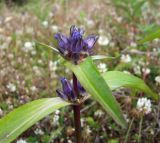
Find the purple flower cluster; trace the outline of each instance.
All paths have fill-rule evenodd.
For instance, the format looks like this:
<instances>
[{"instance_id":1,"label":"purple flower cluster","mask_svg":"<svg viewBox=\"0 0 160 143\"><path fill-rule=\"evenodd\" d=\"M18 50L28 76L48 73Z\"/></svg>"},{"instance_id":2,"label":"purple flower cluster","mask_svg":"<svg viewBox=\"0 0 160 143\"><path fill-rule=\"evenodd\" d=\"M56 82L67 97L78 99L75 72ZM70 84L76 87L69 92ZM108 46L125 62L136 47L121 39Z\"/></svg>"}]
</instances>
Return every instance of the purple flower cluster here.
<instances>
[{"instance_id":1,"label":"purple flower cluster","mask_svg":"<svg viewBox=\"0 0 160 143\"><path fill-rule=\"evenodd\" d=\"M98 38L98 36L93 35L89 35L87 38L83 39L84 30L75 26L71 26L70 31L70 37L68 37L60 33L55 34L55 38L58 42L58 49L60 53L64 58L73 62L76 64L83 59L90 55L92 55L93 51L92 50L94 45Z\"/></svg>"},{"instance_id":2,"label":"purple flower cluster","mask_svg":"<svg viewBox=\"0 0 160 143\"><path fill-rule=\"evenodd\" d=\"M62 79L61 77L62 91L58 89L56 91L58 96L67 101L76 102L78 98L78 95L75 94L74 91L72 84L65 78L63 77ZM83 88L79 82L77 83L78 87L78 91L80 96L81 96L85 93L85 89Z\"/></svg>"}]
</instances>

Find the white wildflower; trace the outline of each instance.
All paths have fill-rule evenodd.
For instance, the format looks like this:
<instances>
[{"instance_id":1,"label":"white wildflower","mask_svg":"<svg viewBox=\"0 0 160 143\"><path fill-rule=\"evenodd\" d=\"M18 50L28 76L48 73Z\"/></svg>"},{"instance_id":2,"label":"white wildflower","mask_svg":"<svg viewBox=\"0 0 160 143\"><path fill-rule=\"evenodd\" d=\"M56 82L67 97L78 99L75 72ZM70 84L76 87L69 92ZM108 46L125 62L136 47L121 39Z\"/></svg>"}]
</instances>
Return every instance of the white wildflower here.
<instances>
[{"instance_id":1,"label":"white wildflower","mask_svg":"<svg viewBox=\"0 0 160 143\"><path fill-rule=\"evenodd\" d=\"M7 86L7 87L11 92L15 92L16 91L16 87L13 83L9 83Z\"/></svg>"},{"instance_id":2,"label":"white wildflower","mask_svg":"<svg viewBox=\"0 0 160 143\"><path fill-rule=\"evenodd\" d=\"M50 71L56 71L57 69L57 61L53 62L54 61L49 61L49 67Z\"/></svg>"},{"instance_id":3,"label":"white wildflower","mask_svg":"<svg viewBox=\"0 0 160 143\"><path fill-rule=\"evenodd\" d=\"M137 44L135 42L131 42L130 45L132 47L137 47Z\"/></svg>"},{"instance_id":4,"label":"white wildflower","mask_svg":"<svg viewBox=\"0 0 160 143\"><path fill-rule=\"evenodd\" d=\"M80 119L81 125L83 128L85 123L85 118L82 118Z\"/></svg>"},{"instance_id":5,"label":"white wildflower","mask_svg":"<svg viewBox=\"0 0 160 143\"><path fill-rule=\"evenodd\" d=\"M43 21L42 24L45 28L47 28L49 24L48 21Z\"/></svg>"},{"instance_id":6,"label":"white wildflower","mask_svg":"<svg viewBox=\"0 0 160 143\"><path fill-rule=\"evenodd\" d=\"M55 114L53 118L53 126L58 126L59 124L59 117L60 119L59 115Z\"/></svg>"},{"instance_id":7,"label":"white wildflower","mask_svg":"<svg viewBox=\"0 0 160 143\"><path fill-rule=\"evenodd\" d=\"M134 67L133 70L135 74L140 75L141 75L141 67L138 65Z\"/></svg>"},{"instance_id":8,"label":"white wildflower","mask_svg":"<svg viewBox=\"0 0 160 143\"><path fill-rule=\"evenodd\" d=\"M57 115L61 114L60 113L60 110L56 110L55 113Z\"/></svg>"},{"instance_id":9,"label":"white wildflower","mask_svg":"<svg viewBox=\"0 0 160 143\"><path fill-rule=\"evenodd\" d=\"M94 116L100 118L104 116L102 115L106 114L101 110L97 110L94 114Z\"/></svg>"},{"instance_id":10,"label":"white wildflower","mask_svg":"<svg viewBox=\"0 0 160 143\"><path fill-rule=\"evenodd\" d=\"M101 35L98 40L98 44L102 46L107 46L109 44L109 40L108 37L107 37L103 35Z\"/></svg>"},{"instance_id":11,"label":"white wildflower","mask_svg":"<svg viewBox=\"0 0 160 143\"><path fill-rule=\"evenodd\" d=\"M44 133L40 128L35 128L37 129L33 132L37 135L43 135Z\"/></svg>"},{"instance_id":12,"label":"white wildflower","mask_svg":"<svg viewBox=\"0 0 160 143\"><path fill-rule=\"evenodd\" d=\"M94 25L94 21L90 19L85 19L85 21L88 27L93 27Z\"/></svg>"},{"instance_id":13,"label":"white wildflower","mask_svg":"<svg viewBox=\"0 0 160 143\"><path fill-rule=\"evenodd\" d=\"M132 59L130 55L126 54L127 55L122 54L121 57L121 61L125 63L127 63L131 62Z\"/></svg>"},{"instance_id":14,"label":"white wildflower","mask_svg":"<svg viewBox=\"0 0 160 143\"><path fill-rule=\"evenodd\" d=\"M87 126L85 130L86 134L89 135L90 135L92 131L91 130L89 126Z\"/></svg>"},{"instance_id":15,"label":"white wildflower","mask_svg":"<svg viewBox=\"0 0 160 143\"><path fill-rule=\"evenodd\" d=\"M33 71L34 71L36 75L40 76L41 75L41 71L40 70L37 66L33 66Z\"/></svg>"},{"instance_id":16,"label":"white wildflower","mask_svg":"<svg viewBox=\"0 0 160 143\"><path fill-rule=\"evenodd\" d=\"M19 139L19 141L18 139L16 143L27 143L27 141L23 139Z\"/></svg>"},{"instance_id":17,"label":"white wildflower","mask_svg":"<svg viewBox=\"0 0 160 143\"><path fill-rule=\"evenodd\" d=\"M54 33L55 31L55 33L59 31L59 27L56 25L52 25L51 28Z\"/></svg>"},{"instance_id":18,"label":"white wildflower","mask_svg":"<svg viewBox=\"0 0 160 143\"><path fill-rule=\"evenodd\" d=\"M32 92L38 91L37 90L36 86L33 86L30 88Z\"/></svg>"},{"instance_id":19,"label":"white wildflower","mask_svg":"<svg viewBox=\"0 0 160 143\"><path fill-rule=\"evenodd\" d=\"M3 114L3 111L0 107L0 116L4 115Z\"/></svg>"},{"instance_id":20,"label":"white wildflower","mask_svg":"<svg viewBox=\"0 0 160 143\"><path fill-rule=\"evenodd\" d=\"M139 98L137 102L137 108L139 111L144 113L147 114L151 112L151 101L149 99L145 98Z\"/></svg>"},{"instance_id":21,"label":"white wildflower","mask_svg":"<svg viewBox=\"0 0 160 143\"><path fill-rule=\"evenodd\" d=\"M142 72L147 75L150 74L151 70L148 68L142 68Z\"/></svg>"},{"instance_id":22,"label":"white wildflower","mask_svg":"<svg viewBox=\"0 0 160 143\"><path fill-rule=\"evenodd\" d=\"M156 76L155 79L156 83L159 84L160 84L160 76Z\"/></svg>"},{"instance_id":23,"label":"white wildflower","mask_svg":"<svg viewBox=\"0 0 160 143\"><path fill-rule=\"evenodd\" d=\"M25 42L23 47L22 48L23 51L25 52L29 52L34 50L33 47L34 43L28 41L26 42Z\"/></svg>"},{"instance_id":24,"label":"white wildflower","mask_svg":"<svg viewBox=\"0 0 160 143\"><path fill-rule=\"evenodd\" d=\"M107 71L107 65L104 63L100 63L98 66L99 71L103 73Z\"/></svg>"}]
</instances>

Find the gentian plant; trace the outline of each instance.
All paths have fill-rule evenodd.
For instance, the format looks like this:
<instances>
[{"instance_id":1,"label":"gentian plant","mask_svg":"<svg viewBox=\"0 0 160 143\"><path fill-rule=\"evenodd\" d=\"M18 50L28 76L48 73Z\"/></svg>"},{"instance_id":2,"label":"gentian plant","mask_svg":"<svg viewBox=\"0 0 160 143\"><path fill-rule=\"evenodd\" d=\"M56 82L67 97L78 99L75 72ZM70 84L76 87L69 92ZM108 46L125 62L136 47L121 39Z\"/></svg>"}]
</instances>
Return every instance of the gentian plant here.
<instances>
[{"instance_id":1,"label":"gentian plant","mask_svg":"<svg viewBox=\"0 0 160 143\"><path fill-rule=\"evenodd\" d=\"M103 55L94 55L93 47L99 37L92 35L88 36L87 38L83 38L84 30L76 27L77 26L71 26L70 31L70 36L68 37L58 32L54 37L58 42L58 48L56 49L50 46L41 43L37 43L45 47L52 48L54 52L61 55L61 63L63 64L72 71L72 80L71 82L64 77L63 76L60 80L62 84L62 89L58 88L56 91L58 97L44 98L33 101L22 106L12 111L1 119L0 120L0 143L8 143L14 140L22 133L27 129L40 120L57 109L62 107L71 105L73 108L74 114L75 130L76 142L79 143L81 142L81 131L80 112L81 106L87 99L91 97L99 103L104 109L113 119L119 125L123 128L127 128L127 125L122 113L121 109L116 99L112 94L112 91L118 88L123 87L127 87L136 89L145 92L149 96L156 100L158 99L157 94L152 91L144 82L144 81L132 75L128 74L118 71L111 71L100 74L97 68L94 64L94 60L107 59L107 56Z\"/></svg>"}]
</instances>

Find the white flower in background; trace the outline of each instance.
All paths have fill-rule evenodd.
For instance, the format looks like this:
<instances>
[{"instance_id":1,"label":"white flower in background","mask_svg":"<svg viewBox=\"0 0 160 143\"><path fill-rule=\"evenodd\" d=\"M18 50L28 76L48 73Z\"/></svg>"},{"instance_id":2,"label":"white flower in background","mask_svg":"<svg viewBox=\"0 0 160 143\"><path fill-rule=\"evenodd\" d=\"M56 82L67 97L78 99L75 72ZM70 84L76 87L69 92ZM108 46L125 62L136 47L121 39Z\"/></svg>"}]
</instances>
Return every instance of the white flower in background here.
<instances>
[{"instance_id":1,"label":"white flower in background","mask_svg":"<svg viewBox=\"0 0 160 143\"><path fill-rule=\"evenodd\" d=\"M109 44L109 40L108 37L107 37L103 35L101 35L100 37L99 35L98 44L102 46L107 46Z\"/></svg>"},{"instance_id":2,"label":"white flower in background","mask_svg":"<svg viewBox=\"0 0 160 143\"><path fill-rule=\"evenodd\" d=\"M80 120L82 128L83 126L84 128L85 120L86 122L85 118L81 118Z\"/></svg>"},{"instance_id":3,"label":"white flower in background","mask_svg":"<svg viewBox=\"0 0 160 143\"><path fill-rule=\"evenodd\" d=\"M58 126L59 124L59 117L60 119L59 115L60 111L58 110L56 110L53 118L53 124L54 126Z\"/></svg>"},{"instance_id":4,"label":"white flower in background","mask_svg":"<svg viewBox=\"0 0 160 143\"><path fill-rule=\"evenodd\" d=\"M94 114L94 116L100 118L104 116L102 115L106 114L101 110L97 110Z\"/></svg>"},{"instance_id":5,"label":"white flower in background","mask_svg":"<svg viewBox=\"0 0 160 143\"><path fill-rule=\"evenodd\" d=\"M86 23L88 27L93 27L94 25L94 21L90 19L85 19L85 23Z\"/></svg>"},{"instance_id":6,"label":"white flower in background","mask_svg":"<svg viewBox=\"0 0 160 143\"><path fill-rule=\"evenodd\" d=\"M134 66L133 70L135 74L140 75L141 75L141 67L139 65L135 65L137 66Z\"/></svg>"},{"instance_id":7,"label":"white flower in background","mask_svg":"<svg viewBox=\"0 0 160 143\"><path fill-rule=\"evenodd\" d=\"M137 102L137 108L139 111L144 113L147 114L151 112L151 101L149 99L145 98L139 98Z\"/></svg>"},{"instance_id":8,"label":"white flower in background","mask_svg":"<svg viewBox=\"0 0 160 143\"><path fill-rule=\"evenodd\" d=\"M89 126L87 126L85 130L86 134L89 135L90 135L92 131L91 130Z\"/></svg>"},{"instance_id":9,"label":"white flower in background","mask_svg":"<svg viewBox=\"0 0 160 143\"><path fill-rule=\"evenodd\" d=\"M39 66L33 66L33 71L34 71L36 75L40 76L41 74L41 72L39 68L37 67Z\"/></svg>"},{"instance_id":10,"label":"white flower in background","mask_svg":"<svg viewBox=\"0 0 160 143\"><path fill-rule=\"evenodd\" d=\"M54 33L55 31L55 33L59 31L59 27L56 25L52 25L51 28Z\"/></svg>"},{"instance_id":11,"label":"white flower in background","mask_svg":"<svg viewBox=\"0 0 160 143\"><path fill-rule=\"evenodd\" d=\"M19 141L18 139L16 143L27 143L27 141L23 139L19 139Z\"/></svg>"},{"instance_id":12,"label":"white flower in background","mask_svg":"<svg viewBox=\"0 0 160 143\"><path fill-rule=\"evenodd\" d=\"M99 71L103 73L107 71L107 65L104 63L100 63L98 66Z\"/></svg>"},{"instance_id":13,"label":"white flower in background","mask_svg":"<svg viewBox=\"0 0 160 143\"><path fill-rule=\"evenodd\" d=\"M56 71L57 69L57 63L58 65L57 61L53 62L54 61L49 61L49 67L50 71Z\"/></svg>"},{"instance_id":14,"label":"white flower in background","mask_svg":"<svg viewBox=\"0 0 160 143\"><path fill-rule=\"evenodd\" d=\"M32 42L26 41L28 42L25 42L23 47L22 48L23 51L25 52L29 52L34 50L33 45L34 47L34 43Z\"/></svg>"},{"instance_id":15,"label":"white flower in background","mask_svg":"<svg viewBox=\"0 0 160 143\"><path fill-rule=\"evenodd\" d=\"M55 113L57 115L61 114L60 113L60 110L56 110Z\"/></svg>"},{"instance_id":16,"label":"white flower in background","mask_svg":"<svg viewBox=\"0 0 160 143\"><path fill-rule=\"evenodd\" d=\"M132 47L137 47L137 44L135 42L131 42L130 45Z\"/></svg>"},{"instance_id":17,"label":"white flower in background","mask_svg":"<svg viewBox=\"0 0 160 143\"><path fill-rule=\"evenodd\" d=\"M35 128L37 129L33 132L37 135L43 135L44 133L40 128Z\"/></svg>"},{"instance_id":18,"label":"white flower in background","mask_svg":"<svg viewBox=\"0 0 160 143\"><path fill-rule=\"evenodd\" d=\"M147 75L150 74L151 70L148 68L142 68L142 72Z\"/></svg>"},{"instance_id":19,"label":"white flower in background","mask_svg":"<svg viewBox=\"0 0 160 143\"><path fill-rule=\"evenodd\" d=\"M37 90L36 86L33 86L30 88L32 92L38 91Z\"/></svg>"},{"instance_id":20,"label":"white flower in background","mask_svg":"<svg viewBox=\"0 0 160 143\"><path fill-rule=\"evenodd\" d=\"M47 28L49 24L48 21L43 21L42 24L45 28Z\"/></svg>"},{"instance_id":21,"label":"white flower in background","mask_svg":"<svg viewBox=\"0 0 160 143\"><path fill-rule=\"evenodd\" d=\"M3 111L0 107L0 116L4 115L3 114Z\"/></svg>"},{"instance_id":22,"label":"white flower in background","mask_svg":"<svg viewBox=\"0 0 160 143\"><path fill-rule=\"evenodd\" d=\"M156 83L159 84L160 84L160 76L156 76L155 79Z\"/></svg>"},{"instance_id":23,"label":"white flower in background","mask_svg":"<svg viewBox=\"0 0 160 143\"><path fill-rule=\"evenodd\" d=\"M15 92L16 91L16 87L13 83L9 83L7 86L7 87L11 92Z\"/></svg>"},{"instance_id":24,"label":"white flower in background","mask_svg":"<svg viewBox=\"0 0 160 143\"><path fill-rule=\"evenodd\" d=\"M128 54L124 55L123 53L121 56L121 62L127 63L131 62L132 59L130 55Z\"/></svg>"}]
</instances>

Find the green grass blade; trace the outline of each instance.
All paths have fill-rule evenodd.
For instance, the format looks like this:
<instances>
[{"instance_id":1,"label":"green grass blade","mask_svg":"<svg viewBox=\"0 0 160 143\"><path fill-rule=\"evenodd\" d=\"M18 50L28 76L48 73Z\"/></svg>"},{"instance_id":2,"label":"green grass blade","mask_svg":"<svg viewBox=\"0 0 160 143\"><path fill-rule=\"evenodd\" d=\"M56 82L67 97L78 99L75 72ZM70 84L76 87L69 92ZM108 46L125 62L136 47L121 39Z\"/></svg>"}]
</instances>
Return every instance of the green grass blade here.
<instances>
[{"instance_id":1,"label":"green grass blade","mask_svg":"<svg viewBox=\"0 0 160 143\"><path fill-rule=\"evenodd\" d=\"M49 98L39 99L26 104L21 106L18 108L12 111L0 120L0 143L9 143L15 139L22 133L27 129L40 120L57 109L70 104L70 103L64 101L58 97L56 98Z\"/></svg>"},{"instance_id":2,"label":"green grass blade","mask_svg":"<svg viewBox=\"0 0 160 143\"><path fill-rule=\"evenodd\" d=\"M158 95L151 90L145 83L143 80L135 76L128 74L118 71L110 71L108 72L107 72L102 75L106 82L108 84L112 91L113 90L114 90L121 87L128 87L132 88L137 89L144 92L155 99L156 100L158 99Z\"/></svg>"},{"instance_id":3,"label":"green grass blade","mask_svg":"<svg viewBox=\"0 0 160 143\"><path fill-rule=\"evenodd\" d=\"M69 62L66 62L67 67L71 69L74 73L80 82L83 86L93 97L93 98L97 100L108 113L118 124L125 128L126 127L126 123L121 111L120 107L114 96L113 96L111 91L103 78L98 71L96 67L93 63L91 58L87 58L85 61L78 65L74 65Z\"/></svg>"},{"instance_id":4,"label":"green grass blade","mask_svg":"<svg viewBox=\"0 0 160 143\"><path fill-rule=\"evenodd\" d=\"M139 44L143 44L143 43L151 41L157 38L160 38L160 29L159 29L154 32L152 32L146 36L146 37L139 41L138 42Z\"/></svg>"}]
</instances>

